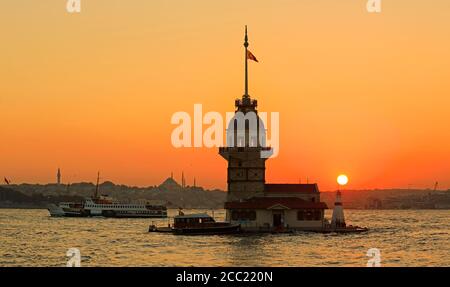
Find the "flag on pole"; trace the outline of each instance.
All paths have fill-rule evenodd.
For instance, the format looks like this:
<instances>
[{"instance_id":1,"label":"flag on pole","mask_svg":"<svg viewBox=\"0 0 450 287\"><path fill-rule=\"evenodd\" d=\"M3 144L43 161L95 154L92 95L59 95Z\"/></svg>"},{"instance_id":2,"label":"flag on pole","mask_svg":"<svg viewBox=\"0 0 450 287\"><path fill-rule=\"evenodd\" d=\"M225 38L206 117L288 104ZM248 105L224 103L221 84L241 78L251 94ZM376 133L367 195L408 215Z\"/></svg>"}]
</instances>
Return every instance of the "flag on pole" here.
<instances>
[{"instance_id":1,"label":"flag on pole","mask_svg":"<svg viewBox=\"0 0 450 287\"><path fill-rule=\"evenodd\" d=\"M248 50L247 51L247 59L254 60L252 61L258 62L257 58Z\"/></svg>"},{"instance_id":2,"label":"flag on pole","mask_svg":"<svg viewBox=\"0 0 450 287\"><path fill-rule=\"evenodd\" d=\"M4 176L4 180L7 185L11 184L10 183L10 181L5 177Z\"/></svg>"}]
</instances>

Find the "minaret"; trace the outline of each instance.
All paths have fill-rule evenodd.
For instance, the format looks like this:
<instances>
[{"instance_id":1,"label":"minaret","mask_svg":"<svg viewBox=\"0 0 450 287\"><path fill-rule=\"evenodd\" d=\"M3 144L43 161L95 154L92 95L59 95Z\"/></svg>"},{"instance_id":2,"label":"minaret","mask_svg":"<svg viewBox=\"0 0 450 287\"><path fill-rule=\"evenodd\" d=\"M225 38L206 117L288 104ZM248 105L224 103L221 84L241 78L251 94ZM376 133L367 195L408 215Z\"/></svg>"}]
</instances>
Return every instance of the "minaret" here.
<instances>
[{"instance_id":1,"label":"minaret","mask_svg":"<svg viewBox=\"0 0 450 287\"><path fill-rule=\"evenodd\" d=\"M94 198L97 199L99 198L98 195L99 188L99 184L100 174L98 170L98 172L96 184Z\"/></svg>"},{"instance_id":2,"label":"minaret","mask_svg":"<svg viewBox=\"0 0 450 287\"><path fill-rule=\"evenodd\" d=\"M227 201L239 201L264 194L265 184L265 163L267 157L262 156L262 151L270 153L271 149L265 146L265 141L266 137L264 125L262 121L257 114L257 101L250 98L248 87L248 61L249 57L254 57L248 50L249 45L247 31L247 27L245 27L244 45L245 59L244 95L239 99L235 99L235 115L228 124L226 135L227 139L227 143L225 147L219 148L219 153L228 163L227 181L228 185L227 191ZM252 117L256 120L253 126L249 123Z\"/></svg>"},{"instance_id":3,"label":"minaret","mask_svg":"<svg viewBox=\"0 0 450 287\"><path fill-rule=\"evenodd\" d=\"M57 173L57 184L60 185L61 183L61 173L60 168L58 168Z\"/></svg>"},{"instance_id":4,"label":"minaret","mask_svg":"<svg viewBox=\"0 0 450 287\"><path fill-rule=\"evenodd\" d=\"M181 184L183 189L185 188L185 181L184 172L182 172Z\"/></svg>"},{"instance_id":5,"label":"minaret","mask_svg":"<svg viewBox=\"0 0 450 287\"><path fill-rule=\"evenodd\" d=\"M339 228L344 227L346 226L343 209L341 197L341 192L338 190L336 194L336 198L334 207L333 211L331 224L332 228Z\"/></svg>"}]
</instances>

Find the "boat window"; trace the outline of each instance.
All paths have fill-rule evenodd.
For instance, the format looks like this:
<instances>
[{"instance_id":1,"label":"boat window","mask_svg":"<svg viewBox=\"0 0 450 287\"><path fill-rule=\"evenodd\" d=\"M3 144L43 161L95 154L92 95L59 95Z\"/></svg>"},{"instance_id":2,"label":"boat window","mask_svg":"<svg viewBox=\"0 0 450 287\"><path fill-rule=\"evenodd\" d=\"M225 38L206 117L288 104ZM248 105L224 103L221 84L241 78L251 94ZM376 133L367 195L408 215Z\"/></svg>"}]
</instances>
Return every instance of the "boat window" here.
<instances>
[{"instance_id":1,"label":"boat window","mask_svg":"<svg viewBox=\"0 0 450 287\"><path fill-rule=\"evenodd\" d=\"M203 218L203 222L214 222L214 219L210 217L206 217L208 218Z\"/></svg>"}]
</instances>

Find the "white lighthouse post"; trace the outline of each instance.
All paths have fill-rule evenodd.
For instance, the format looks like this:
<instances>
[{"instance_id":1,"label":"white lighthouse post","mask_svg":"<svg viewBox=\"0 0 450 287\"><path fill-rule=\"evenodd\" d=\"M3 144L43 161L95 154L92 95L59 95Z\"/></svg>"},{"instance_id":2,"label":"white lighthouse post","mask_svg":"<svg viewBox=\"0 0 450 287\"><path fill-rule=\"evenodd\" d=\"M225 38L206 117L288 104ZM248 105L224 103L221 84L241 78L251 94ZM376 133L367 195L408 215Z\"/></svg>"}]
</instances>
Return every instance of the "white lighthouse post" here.
<instances>
[{"instance_id":1,"label":"white lighthouse post","mask_svg":"<svg viewBox=\"0 0 450 287\"><path fill-rule=\"evenodd\" d=\"M336 194L336 198L334 207L333 211L331 224L332 228L341 228L346 226L343 208L342 204L341 193L339 189L338 190ZM348 178L344 175L340 175L338 178L338 183L341 187L342 186L348 183Z\"/></svg>"}]
</instances>

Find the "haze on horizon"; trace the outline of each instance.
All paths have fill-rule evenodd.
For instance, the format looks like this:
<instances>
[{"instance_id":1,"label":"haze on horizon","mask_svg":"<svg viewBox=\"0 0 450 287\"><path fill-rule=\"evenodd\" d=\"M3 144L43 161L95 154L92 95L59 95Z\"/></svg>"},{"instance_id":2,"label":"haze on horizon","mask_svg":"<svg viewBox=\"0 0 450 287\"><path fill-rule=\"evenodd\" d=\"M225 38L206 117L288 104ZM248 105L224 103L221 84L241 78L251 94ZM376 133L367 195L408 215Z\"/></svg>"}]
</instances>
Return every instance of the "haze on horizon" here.
<instances>
[{"instance_id":1,"label":"haze on horizon","mask_svg":"<svg viewBox=\"0 0 450 287\"><path fill-rule=\"evenodd\" d=\"M15 182L41 183L54 182L57 168L62 168L63 182L95 181L97 170L101 171L103 180L130 185L147 186L161 183L173 171L178 181L183 170L189 185L196 176L199 185L211 188L226 188L226 163L218 154L218 149L173 148L169 138L175 126L170 124L171 115L179 110L193 114L193 104L202 103L204 112L217 111L223 115L233 110L234 99L243 95L243 27L248 24L250 48L260 63L250 63L249 94L258 100L260 111L280 113L280 152L277 158L268 160L266 178L268 182L307 182L317 182L321 190L336 189L336 175L343 173L348 175L350 189L403 187L432 188L436 180L441 188L450 188L450 82L448 78L450 71L450 11L447 0L429 2L416 0L383 1L383 13L367 14L365 0L338 1L324 0L209 1L205 0L138 1L82 0L82 14L67 14L64 1L23 1L7 0L0 3L0 32L3 38L0 48L0 121L2 125L0 148L0 177L5 176Z\"/></svg>"}]
</instances>

